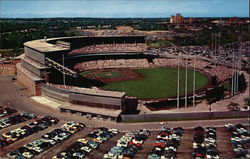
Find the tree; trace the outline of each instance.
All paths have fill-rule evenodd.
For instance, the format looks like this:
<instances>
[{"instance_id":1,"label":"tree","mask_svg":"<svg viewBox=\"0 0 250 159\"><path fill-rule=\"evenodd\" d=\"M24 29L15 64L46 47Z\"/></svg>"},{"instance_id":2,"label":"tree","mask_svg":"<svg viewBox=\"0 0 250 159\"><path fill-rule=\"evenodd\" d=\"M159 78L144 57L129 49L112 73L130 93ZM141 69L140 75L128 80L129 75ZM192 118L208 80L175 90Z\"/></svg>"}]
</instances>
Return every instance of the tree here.
<instances>
[{"instance_id":1,"label":"tree","mask_svg":"<svg viewBox=\"0 0 250 159\"><path fill-rule=\"evenodd\" d=\"M244 75L243 72L240 76L239 74L239 84L238 85L239 91L244 91L247 87L247 83Z\"/></svg>"},{"instance_id":2,"label":"tree","mask_svg":"<svg viewBox=\"0 0 250 159\"><path fill-rule=\"evenodd\" d=\"M242 74L238 74L236 72L233 76L233 79L237 77L236 75L238 75L238 90L239 92L244 91L247 87L247 83L245 77L243 73ZM232 86L232 77L230 82L231 84Z\"/></svg>"}]
</instances>

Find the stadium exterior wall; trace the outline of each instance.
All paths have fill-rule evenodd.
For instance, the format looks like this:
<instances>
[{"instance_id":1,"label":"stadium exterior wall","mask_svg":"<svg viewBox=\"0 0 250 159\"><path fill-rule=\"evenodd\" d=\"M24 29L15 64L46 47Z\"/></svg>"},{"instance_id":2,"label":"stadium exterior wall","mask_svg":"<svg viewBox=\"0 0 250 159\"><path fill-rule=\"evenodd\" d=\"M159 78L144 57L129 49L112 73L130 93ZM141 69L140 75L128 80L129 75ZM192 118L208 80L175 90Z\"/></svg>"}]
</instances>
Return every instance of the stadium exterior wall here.
<instances>
[{"instance_id":1,"label":"stadium exterior wall","mask_svg":"<svg viewBox=\"0 0 250 159\"><path fill-rule=\"evenodd\" d=\"M45 65L45 54L44 54L41 52L34 49L30 48L26 46L24 48L25 52L25 56L26 56L44 65Z\"/></svg>"},{"instance_id":2,"label":"stadium exterior wall","mask_svg":"<svg viewBox=\"0 0 250 159\"><path fill-rule=\"evenodd\" d=\"M111 97L107 97L96 95L95 96L93 95L80 92L78 93L67 90L57 88L47 85L49 84L42 83L41 85L42 95L45 96L46 96L60 100L65 101L72 103L83 105L87 105L88 106L104 108L115 109L120 109L120 110L124 108L124 101L125 101L124 97L120 98Z\"/></svg>"},{"instance_id":3,"label":"stadium exterior wall","mask_svg":"<svg viewBox=\"0 0 250 159\"><path fill-rule=\"evenodd\" d=\"M121 117L122 121L126 122L139 121L148 121L153 120L151 121L160 120L182 120L201 119L208 119L217 118L221 118L228 117L226 118L239 117L249 117L249 115L250 111L232 111L230 112L206 112L188 113L174 113L156 114L148 114L130 115L121 115Z\"/></svg>"},{"instance_id":4,"label":"stadium exterior wall","mask_svg":"<svg viewBox=\"0 0 250 159\"><path fill-rule=\"evenodd\" d=\"M44 83L42 83L41 88L42 94L43 96L47 96L53 98L64 101L68 101L69 103L69 92L64 90L59 89L54 87L52 87Z\"/></svg>"},{"instance_id":5,"label":"stadium exterior wall","mask_svg":"<svg viewBox=\"0 0 250 159\"><path fill-rule=\"evenodd\" d=\"M45 75L45 71L44 71L40 69L38 69L30 64L23 60L22 59L22 63L21 61L23 67L24 67L28 69L32 72L36 74L37 76L44 77Z\"/></svg>"},{"instance_id":6,"label":"stadium exterior wall","mask_svg":"<svg viewBox=\"0 0 250 159\"><path fill-rule=\"evenodd\" d=\"M17 80L25 87L30 91L32 95L36 95L37 96L41 95L41 81L35 81L29 77L26 73L22 71L22 69L19 65L18 63L17 65Z\"/></svg>"}]
</instances>

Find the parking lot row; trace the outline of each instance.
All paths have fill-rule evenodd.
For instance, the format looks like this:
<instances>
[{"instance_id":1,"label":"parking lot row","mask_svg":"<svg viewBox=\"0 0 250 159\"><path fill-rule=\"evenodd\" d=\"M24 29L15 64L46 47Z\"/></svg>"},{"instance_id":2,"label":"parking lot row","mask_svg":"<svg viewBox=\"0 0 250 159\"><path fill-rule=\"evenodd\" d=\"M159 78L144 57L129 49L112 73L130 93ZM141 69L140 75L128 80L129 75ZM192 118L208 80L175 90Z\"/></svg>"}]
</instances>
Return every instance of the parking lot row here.
<instances>
[{"instance_id":1,"label":"parking lot row","mask_svg":"<svg viewBox=\"0 0 250 159\"><path fill-rule=\"evenodd\" d=\"M51 159L71 158L84 158L90 154L93 150L98 148L100 145L101 144L118 134L118 131L115 129L109 129L102 127L97 129L96 129L88 134L87 137L83 138L79 138L77 141L55 156Z\"/></svg>"},{"instance_id":2,"label":"parking lot row","mask_svg":"<svg viewBox=\"0 0 250 159\"><path fill-rule=\"evenodd\" d=\"M128 159L133 158L137 152L137 151L141 149L142 145L147 138L149 137L150 133L148 130L144 129L143 130L135 131L130 131L125 134L118 140L116 145L112 147L110 151L104 155L103 159L117 159L115 158Z\"/></svg>"},{"instance_id":3,"label":"parking lot row","mask_svg":"<svg viewBox=\"0 0 250 159\"><path fill-rule=\"evenodd\" d=\"M81 123L77 123L77 122L72 121L66 123L60 127L53 130L54 131L49 132L37 139L29 143L24 145L13 151L7 154L7 157L12 158L24 158L24 159L28 158L32 158L47 150L60 143L85 127L85 125Z\"/></svg>"},{"instance_id":4,"label":"parking lot row","mask_svg":"<svg viewBox=\"0 0 250 159\"><path fill-rule=\"evenodd\" d=\"M226 124L225 127L229 133L229 136L232 147L235 154L235 158L250 158L250 134L248 129L241 124L234 125L230 124Z\"/></svg>"},{"instance_id":5,"label":"parking lot row","mask_svg":"<svg viewBox=\"0 0 250 159\"><path fill-rule=\"evenodd\" d=\"M17 110L12 108L6 107L4 107L0 105L0 118L3 117L10 115L17 112Z\"/></svg>"},{"instance_id":6,"label":"parking lot row","mask_svg":"<svg viewBox=\"0 0 250 159\"><path fill-rule=\"evenodd\" d=\"M51 117L52 116L46 116L42 118L30 123L18 128L12 130L2 134L0 138L0 148L7 146L19 140L29 136L33 134L48 128L49 127L53 125L51 124L57 124L59 121L59 119Z\"/></svg>"},{"instance_id":7,"label":"parking lot row","mask_svg":"<svg viewBox=\"0 0 250 159\"><path fill-rule=\"evenodd\" d=\"M175 158L177 155L178 147L180 146L181 138L181 137L184 133L184 129L180 127L176 127L178 128L169 129L171 128L163 128L158 135L157 134L156 140L153 144L152 152L148 157L148 159L162 159Z\"/></svg>"},{"instance_id":8,"label":"parking lot row","mask_svg":"<svg viewBox=\"0 0 250 159\"><path fill-rule=\"evenodd\" d=\"M31 119L37 118L37 116L33 114L26 112L22 112L22 113L9 117L1 119L0 122L0 130L16 124L24 122Z\"/></svg>"},{"instance_id":9,"label":"parking lot row","mask_svg":"<svg viewBox=\"0 0 250 159\"><path fill-rule=\"evenodd\" d=\"M217 148L217 144L216 139L217 137L216 132L216 128L214 127L206 127L204 130L204 128L200 126L193 128L194 133L193 140L193 150L192 157L193 159L200 158L215 159L219 159L219 151Z\"/></svg>"}]
</instances>

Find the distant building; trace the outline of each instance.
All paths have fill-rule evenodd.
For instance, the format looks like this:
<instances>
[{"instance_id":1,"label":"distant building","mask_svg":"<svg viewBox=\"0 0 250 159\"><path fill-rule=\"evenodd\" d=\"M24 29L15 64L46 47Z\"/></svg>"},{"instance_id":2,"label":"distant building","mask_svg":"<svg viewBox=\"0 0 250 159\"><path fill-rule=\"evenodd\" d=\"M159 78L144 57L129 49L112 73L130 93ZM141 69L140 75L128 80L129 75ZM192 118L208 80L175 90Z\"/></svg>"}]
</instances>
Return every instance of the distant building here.
<instances>
[{"instance_id":1,"label":"distant building","mask_svg":"<svg viewBox=\"0 0 250 159\"><path fill-rule=\"evenodd\" d=\"M239 24L241 22L240 18L236 17L231 17L228 22L230 24Z\"/></svg>"},{"instance_id":2,"label":"distant building","mask_svg":"<svg viewBox=\"0 0 250 159\"><path fill-rule=\"evenodd\" d=\"M185 23L184 22L184 19L182 15L179 13L177 13L176 16L173 16L173 14L170 18L170 23L181 24Z\"/></svg>"},{"instance_id":3,"label":"distant building","mask_svg":"<svg viewBox=\"0 0 250 159\"><path fill-rule=\"evenodd\" d=\"M194 23L198 21L198 18L188 17L190 18L187 18L185 19L186 23Z\"/></svg>"},{"instance_id":4,"label":"distant building","mask_svg":"<svg viewBox=\"0 0 250 159\"><path fill-rule=\"evenodd\" d=\"M0 74L13 75L15 75L17 72L16 64L21 62L19 58L16 58L12 60L7 60L0 62Z\"/></svg>"}]
</instances>

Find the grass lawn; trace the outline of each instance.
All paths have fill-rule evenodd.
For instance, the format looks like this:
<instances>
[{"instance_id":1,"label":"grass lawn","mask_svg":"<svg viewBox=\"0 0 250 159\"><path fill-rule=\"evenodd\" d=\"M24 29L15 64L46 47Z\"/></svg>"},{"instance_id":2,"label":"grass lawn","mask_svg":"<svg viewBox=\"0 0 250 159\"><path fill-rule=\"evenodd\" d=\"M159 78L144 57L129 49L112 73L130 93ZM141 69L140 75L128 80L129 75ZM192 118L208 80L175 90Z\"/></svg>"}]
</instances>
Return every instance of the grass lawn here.
<instances>
[{"instance_id":1,"label":"grass lawn","mask_svg":"<svg viewBox=\"0 0 250 159\"><path fill-rule=\"evenodd\" d=\"M101 78L108 78L117 77L121 76L121 73L117 72L100 72L102 73L98 73L97 76Z\"/></svg>"},{"instance_id":2,"label":"grass lawn","mask_svg":"<svg viewBox=\"0 0 250 159\"><path fill-rule=\"evenodd\" d=\"M95 76L90 74L94 72L95 71L89 70L87 71L81 72L80 75L84 77L92 78L93 80L94 77Z\"/></svg>"},{"instance_id":3,"label":"grass lawn","mask_svg":"<svg viewBox=\"0 0 250 159\"><path fill-rule=\"evenodd\" d=\"M146 99L150 98L153 99L171 97L175 97L177 93L177 68L153 68L151 69L138 69L134 70L145 76L145 78L141 79L134 80L124 81L109 83L102 87L103 89L121 91L125 91L128 96L136 96L142 99ZM208 81L207 77L204 75L198 72L196 72L196 89L200 89L207 85ZM185 93L185 69L180 69L180 95L184 95ZM193 89L193 70L188 70L188 93L191 93Z\"/></svg>"}]
</instances>

